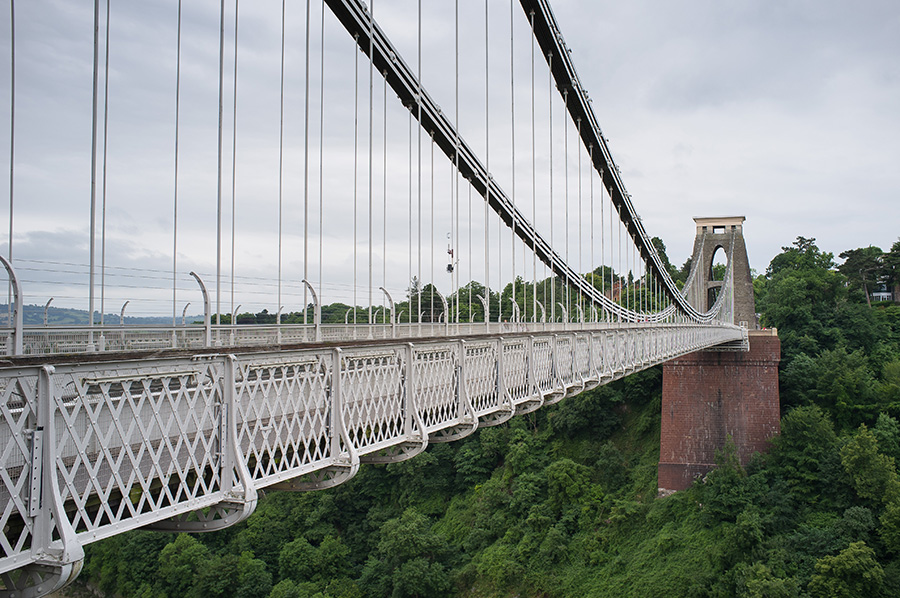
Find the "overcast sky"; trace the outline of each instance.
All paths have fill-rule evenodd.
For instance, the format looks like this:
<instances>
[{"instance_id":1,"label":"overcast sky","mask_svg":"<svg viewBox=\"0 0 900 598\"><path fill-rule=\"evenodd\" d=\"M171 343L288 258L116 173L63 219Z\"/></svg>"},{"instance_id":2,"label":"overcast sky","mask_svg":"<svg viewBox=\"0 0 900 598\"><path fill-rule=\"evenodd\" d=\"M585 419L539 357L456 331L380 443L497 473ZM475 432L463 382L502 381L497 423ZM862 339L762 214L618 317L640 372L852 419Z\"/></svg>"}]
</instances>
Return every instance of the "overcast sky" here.
<instances>
[{"instance_id":1,"label":"overcast sky","mask_svg":"<svg viewBox=\"0 0 900 598\"><path fill-rule=\"evenodd\" d=\"M759 271L796 236L815 237L821 249L834 252L872 244L888 249L900 236L900 12L895 1L593 1L554 0L553 8L597 117L648 232L665 240L671 260L679 266L691 252L694 216L743 215L751 267ZM16 2L16 106L13 257L24 283L26 302L87 308L91 134L92 16L90 3L56 0ZM235 136L235 300L244 310L277 309L279 145L283 146L281 189L282 303L289 312L301 305L304 264L304 3L289 1L286 12L284 126L280 144L281 2L268 1L240 4L237 113L232 106L234 2L229 0L226 17L223 205L222 310L230 310L232 143ZM176 2L111 2L105 306L109 313L131 299L129 313L172 314ZM510 6L508 0L490 0L489 135L485 133L484 3L460 0L460 111L455 110L453 3L423 2L422 83L512 196L511 85L515 86L517 205L549 237L549 170L548 85L546 67L538 56L532 88L528 22L517 3L513 6L514 78L510 79ZM321 4L312 4L308 277L319 282L319 237L322 241L322 293L326 302L353 299L353 205L357 204L357 303L368 302L368 66L356 52L352 41L329 13L325 15L323 234L318 233ZM178 202L177 313L190 300L193 314L201 299L187 273L196 269L214 291L216 279L218 1L185 1L182 46ZM373 93L373 288L385 284L399 299L410 274L418 274L418 254L408 257L410 184L418 201L418 145L409 145L409 114L376 77ZM449 291L452 281L445 272L449 232L462 278L483 280L483 203L474 196L472 218L468 214L468 187L459 186L460 225L457 229L449 163L422 141L423 277ZM563 127L561 99L554 103L555 246L576 269L587 270L612 241L596 239L593 259L587 249L590 229L582 211L582 229L569 225L569 245L564 244L563 180L567 182L574 217L579 159L573 126ZM411 68L418 69L415 1L376 0L375 16ZM9 141L10 19L2 15L0 137ZM504 231L498 248L496 219L489 225L493 250L492 285L510 279L509 233ZM537 209L532 213L530 104L533 90L536 106ZM516 274L531 278L531 257L517 250ZM99 266L102 188L97 180L97 262ZM3 210L2 254L7 254L8 209ZM103 119L103 52L101 48L99 117ZM563 170L565 134L570 142L568 178ZM9 142L0 143L0 163L9 164ZM590 179L582 175L584 207ZM600 191L594 230L600 229ZM380 206L387 190L387 217Z\"/></svg>"}]
</instances>

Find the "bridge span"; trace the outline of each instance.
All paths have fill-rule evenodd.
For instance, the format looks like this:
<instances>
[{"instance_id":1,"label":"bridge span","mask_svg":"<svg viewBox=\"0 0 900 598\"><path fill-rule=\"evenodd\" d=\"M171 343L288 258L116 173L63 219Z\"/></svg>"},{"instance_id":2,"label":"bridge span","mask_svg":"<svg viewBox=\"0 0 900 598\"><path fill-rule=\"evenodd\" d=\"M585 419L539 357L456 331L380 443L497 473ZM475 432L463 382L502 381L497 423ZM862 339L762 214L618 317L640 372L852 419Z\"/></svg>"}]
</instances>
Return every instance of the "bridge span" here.
<instances>
[{"instance_id":1,"label":"bridge span","mask_svg":"<svg viewBox=\"0 0 900 598\"><path fill-rule=\"evenodd\" d=\"M268 350L258 347L230 353L211 350L194 354L170 351L141 356L109 353L82 363L67 356L52 360L18 359L0 371L0 448L3 460L0 493L3 556L0 563L8 584L40 589L57 586L77 574L84 544L139 527L173 531L211 531L239 522L254 510L259 489L309 490L328 488L352 478L362 463L389 463L413 457L430 443L451 441L593 387L708 346L741 339L747 331L718 325L662 325L624 324L555 332L515 332L450 339L424 338L409 342L361 342Z\"/></svg>"},{"instance_id":2,"label":"bridge span","mask_svg":"<svg viewBox=\"0 0 900 598\"><path fill-rule=\"evenodd\" d=\"M522 0L517 22L513 2L504 7L502 45L509 50L508 162L498 167L497 132L491 152L490 130L499 120L489 107L498 79L492 75L490 5L484 3L484 94L474 100L484 120L483 152L461 128L459 4L455 3L455 110L445 110L422 84L422 2L418 8L418 58L414 69L375 17L375 3L358 0L307 2L298 52L306 66L302 106L303 143L294 148L302 175L302 232L283 234L285 71L285 1L281 13L280 113L277 149L265 145L239 164L238 107L259 88L238 85L238 2L227 16L233 19L233 77L225 80L225 1L218 12L218 86L215 177L197 160L185 169L178 152L184 131L202 130L201 123L180 121L212 110L181 111L182 11L178 1L174 90L174 160L171 232L171 270L137 268L136 260L157 250L156 240L123 258L121 291L145 295L126 298L118 327L104 322L106 294L106 190L108 107L163 95L123 68L110 96L110 8L102 20L99 0L94 0L90 180L87 324L74 326L26 325L23 319L25 292L50 306L52 288L72 292L73 257L13 256L13 248L48 231L13 229L15 157L10 151L9 251L0 259L10 278L9 322L0 329L0 597L43 596L73 580L80 570L86 544L139 527L172 531L214 531L241 521L254 511L260 489L312 490L329 488L352 478L362 464L395 462L413 457L433 442L448 442L646 368L701 350L746 351L755 317L740 218L700 229L688 280L676 283L660 245L647 232L627 191L547 0ZM263 202L255 159L268 151L278 157L277 225L240 244L240 209L253 222ZM239 252L276 240L277 250L251 263L242 296L275 309L275 326L235 326L241 303ZM161 205L157 179L126 155L127 206ZM184 262L204 262L183 248L185 218L204 241L197 255L215 247L215 291ZM124 308L132 300L171 311L172 326L125 326ZM326 102L326 89L347 65L324 68L338 46L352 58L353 118L348 118L347 85ZM282 261L296 257L294 285L304 324L281 323L289 281ZM185 281L203 296L203 325L185 324ZM231 238L225 233L227 157L227 134L232 142ZM346 302L345 325L327 323L322 315L326 293L334 304ZM179 183L179 165L202 181L215 180L215 192ZM61 171L30 164L41 180L70 188ZM240 168L251 172L252 194L241 206L237 190ZM204 238L196 215L215 211L216 237ZM546 80L546 127L536 107L537 76ZM34 208L51 213L50 192L31 188ZM515 106L528 105L522 93L530 94L531 127L517 125ZM132 34L155 7L127 22L128 43L146 41ZM723 276L713 281L713 255L721 248L727 257ZM435 259L447 243L446 277L435 275ZM527 69L515 42L516 30L527 35ZM147 273L167 288L145 288L133 281ZM358 90L368 70L368 116ZM225 91L233 92L231 129L225 117ZM310 81L310 64L320 63L318 90ZM252 60L264 35L247 40ZM138 239L131 219L124 226L129 243ZM472 195L483 200L483 217L472 209ZM16 123L14 69L10 123ZM409 128L396 140L398 114ZM106 81L100 125L100 73ZM530 73L529 85L515 85L523 70ZM324 119L333 104L341 110L331 122ZM405 307L395 304L392 294L406 293ZM147 136L160 127L138 122ZM222 263L230 243L231 273ZM433 161L443 153L445 176ZM255 12L242 22L265 23ZM215 209L196 198L216 197ZM451 229L445 240L434 221ZM15 126L10 126L10 147L15 148ZM159 209L144 216L149 228ZM265 11L258 3L241 11ZM99 68L102 44L107 67ZM432 304L427 318L422 296Z\"/></svg>"}]
</instances>

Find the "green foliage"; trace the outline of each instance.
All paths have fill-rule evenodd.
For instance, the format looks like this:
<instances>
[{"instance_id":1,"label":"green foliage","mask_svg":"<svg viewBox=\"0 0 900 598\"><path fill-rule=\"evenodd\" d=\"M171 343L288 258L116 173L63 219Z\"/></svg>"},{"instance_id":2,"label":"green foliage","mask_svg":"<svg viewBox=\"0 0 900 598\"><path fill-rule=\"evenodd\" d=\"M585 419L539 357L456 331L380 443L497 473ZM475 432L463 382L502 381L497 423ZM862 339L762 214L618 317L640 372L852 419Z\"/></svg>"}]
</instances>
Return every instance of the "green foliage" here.
<instances>
[{"instance_id":1,"label":"green foliage","mask_svg":"<svg viewBox=\"0 0 900 598\"><path fill-rule=\"evenodd\" d=\"M896 554L900 554L900 501L894 500L887 504L880 520L881 525L880 534L881 538L888 550Z\"/></svg>"},{"instance_id":2,"label":"green foliage","mask_svg":"<svg viewBox=\"0 0 900 598\"><path fill-rule=\"evenodd\" d=\"M795 408L783 418L781 434L774 442L775 450L771 456L772 465L782 472L788 493L794 498L808 504L815 504L821 501L840 497L840 492L836 492L846 481L839 457L839 442L830 420L825 412L817 406Z\"/></svg>"},{"instance_id":3,"label":"green foliage","mask_svg":"<svg viewBox=\"0 0 900 598\"><path fill-rule=\"evenodd\" d=\"M900 240L894 242L889 252L883 255L883 276L886 283L889 287L897 285L900 285Z\"/></svg>"},{"instance_id":4,"label":"green foliage","mask_svg":"<svg viewBox=\"0 0 900 598\"><path fill-rule=\"evenodd\" d=\"M838 255L846 261L837 268L841 273L845 275L852 286L858 286L864 294L867 304L871 306L870 295L870 289L879 282L882 277L884 268L883 259L883 252L879 247L869 246L870 247L847 250Z\"/></svg>"},{"instance_id":5,"label":"green foliage","mask_svg":"<svg viewBox=\"0 0 900 598\"><path fill-rule=\"evenodd\" d=\"M739 579L737 596L741 598L795 598L800 596L800 591L796 579L789 577L785 578L776 576L772 569L763 563L758 562L748 566L744 565L736 568L735 577Z\"/></svg>"},{"instance_id":6,"label":"green foliage","mask_svg":"<svg viewBox=\"0 0 900 598\"><path fill-rule=\"evenodd\" d=\"M837 555L824 557L817 562L815 568L816 572L808 586L809 595L813 598L852 598L864 596L876 597L881 595L884 588L884 570L876 560L874 551L863 542L854 542Z\"/></svg>"},{"instance_id":7,"label":"green foliage","mask_svg":"<svg viewBox=\"0 0 900 598\"><path fill-rule=\"evenodd\" d=\"M279 566L279 573L282 579L289 579L300 582L311 580L316 572L315 564L316 556L316 549L303 537L299 537L285 544L280 551L278 562Z\"/></svg>"},{"instance_id":8,"label":"green foliage","mask_svg":"<svg viewBox=\"0 0 900 598\"><path fill-rule=\"evenodd\" d=\"M894 459L896 464L897 459L900 459L900 423L894 418L882 412L878 417L876 424L872 431L875 437L880 452Z\"/></svg>"},{"instance_id":9,"label":"green foliage","mask_svg":"<svg viewBox=\"0 0 900 598\"><path fill-rule=\"evenodd\" d=\"M841 461L850 478L858 496L862 498L870 499L879 504L900 501L900 480L895 469L893 458L878 452L877 442L874 434L862 424L858 433L841 448Z\"/></svg>"},{"instance_id":10,"label":"green foliage","mask_svg":"<svg viewBox=\"0 0 900 598\"><path fill-rule=\"evenodd\" d=\"M134 532L89 545L84 575L103 595L123 597L266 596L273 598L511 597L534 598L659 596L716 597L888 596L900 583L900 493L896 465L900 450L900 306L867 304L861 290L834 266L833 254L819 250L814 239L799 237L753 282L764 324L778 326L783 348L780 382L783 413L780 433L768 453L742 465L730 441L717 456L717 467L687 491L657 499L661 371L654 367L449 444L435 444L413 460L384 466L365 465L352 481L327 491L300 494L269 492L250 519L222 532L193 536ZM552 277L535 285L522 279L490 293L491 319L511 317L513 300L531 318L535 293L550 317L550 298L564 302L565 281ZM447 299L463 320L483 318L482 285L471 283ZM395 308L408 316L411 299L429 306L424 318L434 318L431 289L413 280L408 297ZM587 276L604 292L633 275L600 268ZM336 304L323 310L327 321L343 321L348 312L365 322L366 310ZM900 240L884 258L886 268L900 253ZM248 314L256 322L272 314Z\"/></svg>"}]
</instances>

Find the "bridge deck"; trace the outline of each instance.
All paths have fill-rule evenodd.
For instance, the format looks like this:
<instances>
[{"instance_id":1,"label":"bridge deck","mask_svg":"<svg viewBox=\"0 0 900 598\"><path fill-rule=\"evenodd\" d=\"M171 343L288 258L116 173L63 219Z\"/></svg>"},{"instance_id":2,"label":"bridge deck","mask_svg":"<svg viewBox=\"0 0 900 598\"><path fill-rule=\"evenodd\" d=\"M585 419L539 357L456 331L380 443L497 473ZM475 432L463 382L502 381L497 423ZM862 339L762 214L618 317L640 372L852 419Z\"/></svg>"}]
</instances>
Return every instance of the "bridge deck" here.
<instances>
[{"instance_id":1,"label":"bridge deck","mask_svg":"<svg viewBox=\"0 0 900 598\"><path fill-rule=\"evenodd\" d=\"M316 489L349 480L362 462L388 462L412 457L433 441L452 440L575 393L699 349L740 339L746 331L732 326L687 324L653 325L633 324L572 331L423 339L412 342L386 340L284 347L232 347L227 356L219 349L11 358L0 372L0 527L0 573L53 559L67 543L80 545L141 526L198 530L218 528L241 519L253 509L259 488Z\"/></svg>"}]
</instances>

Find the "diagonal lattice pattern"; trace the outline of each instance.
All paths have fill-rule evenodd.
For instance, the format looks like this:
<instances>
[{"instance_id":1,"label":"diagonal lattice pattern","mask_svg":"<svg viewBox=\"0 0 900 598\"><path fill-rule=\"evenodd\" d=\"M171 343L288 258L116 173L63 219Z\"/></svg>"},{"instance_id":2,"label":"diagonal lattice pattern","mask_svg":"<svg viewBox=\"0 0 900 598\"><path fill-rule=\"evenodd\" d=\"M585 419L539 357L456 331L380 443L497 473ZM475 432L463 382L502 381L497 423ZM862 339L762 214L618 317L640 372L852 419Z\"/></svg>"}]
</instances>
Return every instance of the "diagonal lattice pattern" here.
<instances>
[{"instance_id":1,"label":"diagonal lattice pattern","mask_svg":"<svg viewBox=\"0 0 900 598\"><path fill-rule=\"evenodd\" d=\"M466 381L466 390L477 416L481 416L491 412L499 406L501 399L498 394L497 381L497 343L475 343L466 345L465 361Z\"/></svg>"},{"instance_id":2,"label":"diagonal lattice pattern","mask_svg":"<svg viewBox=\"0 0 900 598\"><path fill-rule=\"evenodd\" d=\"M591 377L591 352L592 336L580 334L575 339L575 354L576 376L582 380L586 380Z\"/></svg>"},{"instance_id":3,"label":"diagonal lattice pattern","mask_svg":"<svg viewBox=\"0 0 900 598\"><path fill-rule=\"evenodd\" d=\"M71 523L76 532L98 533L101 528L133 519L135 526L157 519L158 514L185 504L214 501L221 485L219 461L222 409L222 364L214 361L197 362L194 368L151 372L119 371L89 373L80 368L57 371L54 385L62 391L54 397L56 428L55 448L62 502L73 516Z\"/></svg>"},{"instance_id":4,"label":"diagonal lattice pattern","mask_svg":"<svg viewBox=\"0 0 900 598\"><path fill-rule=\"evenodd\" d=\"M330 459L329 426L331 405L330 394L333 374L332 361L322 356L312 355L283 354L271 359L247 359L238 361L236 407L238 411L237 441L240 453L245 456L251 477L264 485L303 474L325 464Z\"/></svg>"},{"instance_id":5,"label":"diagonal lattice pattern","mask_svg":"<svg viewBox=\"0 0 900 598\"><path fill-rule=\"evenodd\" d=\"M533 342L533 352L531 358L534 378L538 387L542 393L549 393L555 385L555 371L553 365L553 353L552 338L535 338Z\"/></svg>"},{"instance_id":6,"label":"diagonal lattice pattern","mask_svg":"<svg viewBox=\"0 0 900 598\"><path fill-rule=\"evenodd\" d=\"M570 335L561 335L556 338L556 358L557 374L559 378L566 387L572 386L576 382L575 371L575 354L574 337Z\"/></svg>"},{"instance_id":7,"label":"diagonal lattice pattern","mask_svg":"<svg viewBox=\"0 0 900 598\"><path fill-rule=\"evenodd\" d=\"M458 371L458 350L456 345L440 344L413 350L413 360L415 387L413 393L415 405L422 417L427 433L457 423L461 415L461 407L457 395Z\"/></svg>"},{"instance_id":8,"label":"diagonal lattice pattern","mask_svg":"<svg viewBox=\"0 0 900 598\"><path fill-rule=\"evenodd\" d=\"M531 396L531 389L528 382L528 349L526 340L503 340L503 356L504 386L514 402L519 402Z\"/></svg>"},{"instance_id":9,"label":"diagonal lattice pattern","mask_svg":"<svg viewBox=\"0 0 900 598\"><path fill-rule=\"evenodd\" d=\"M0 570L12 568L31 547L33 528L33 509L29 509L32 496L32 453L36 423L37 393L37 373L36 368L16 371L17 376L0 378L0 452L0 480L0 509L0 527L3 531L0 541Z\"/></svg>"},{"instance_id":10,"label":"diagonal lattice pattern","mask_svg":"<svg viewBox=\"0 0 900 598\"><path fill-rule=\"evenodd\" d=\"M373 452L390 445L404 433L405 412L403 402L404 365L406 356L402 350L383 352L348 352L341 357L340 367L342 404L344 424L351 444L361 454Z\"/></svg>"}]
</instances>

